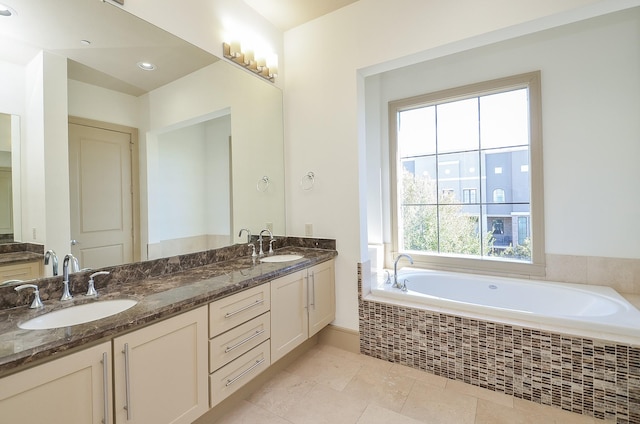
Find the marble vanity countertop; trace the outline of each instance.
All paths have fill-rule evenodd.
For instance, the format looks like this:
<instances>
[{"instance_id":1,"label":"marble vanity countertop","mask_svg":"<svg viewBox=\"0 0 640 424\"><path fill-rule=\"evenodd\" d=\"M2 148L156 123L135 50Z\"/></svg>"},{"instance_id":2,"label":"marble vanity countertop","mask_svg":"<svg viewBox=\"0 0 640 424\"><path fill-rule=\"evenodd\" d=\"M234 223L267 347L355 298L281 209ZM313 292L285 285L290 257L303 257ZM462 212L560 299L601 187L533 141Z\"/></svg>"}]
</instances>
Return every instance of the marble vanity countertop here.
<instances>
[{"instance_id":1,"label":"marble vanity countertop","mask_svg":"<svg viewBox=\"0 0 640 424\"><path fill-rule=\"evenodd\" d=\"M43 254L27 251L19 251L21 252L0 253L0 265L4 265L22 263L26 262L41 261L43 260Z\"/></svg>"},{"instance_id":2,"label":"marble vanity countertop","mask_svg":"<svg viewBox=\"0 0 640 424\"><path fill-rule=\"evenodd\" d=\"M75 294L72 301L47 300L43 309L34 310L24 307L0 310L0 377L41 362L63 355L65 351L86 345L90 345L139 328L164 318L198 307L227 296L331 259L338 253L334 250L294 247L277 249L276 254L302 254L304 258L288 262L264 263L246 256L157 277L148 278L121 284L112 281L106 289L99 290L98 299ZM109 299L120 299L124 298L134 299L139 302L132 308L112 316L83 324L49 330L24 330L19 328L18 324L39 315L69 306Z\"/></svg>"}]
</instances>

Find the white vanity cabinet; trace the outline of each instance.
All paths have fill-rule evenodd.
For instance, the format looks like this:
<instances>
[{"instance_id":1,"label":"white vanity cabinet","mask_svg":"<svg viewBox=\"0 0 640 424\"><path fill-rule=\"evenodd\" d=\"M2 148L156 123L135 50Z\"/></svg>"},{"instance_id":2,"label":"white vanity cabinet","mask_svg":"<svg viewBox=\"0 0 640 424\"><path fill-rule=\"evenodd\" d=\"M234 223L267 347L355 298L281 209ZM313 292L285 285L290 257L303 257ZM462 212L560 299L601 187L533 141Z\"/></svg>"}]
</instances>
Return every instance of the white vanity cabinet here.
<instances>
[{"instance_id":1,"label":"white vanity cabinet","mask_svg":"<svg viewBox=\"0 0 640 424\"><path fill-rule=\"evenodd\" d=\"M335 316L335 281L334 260L329 260L302 271L282 277L271 282L271 297L272 301L271 312L271 361L275 362L334 320Z\"/></svg>"},{"instance_id":2,"label":"white vanity cabinet","mask_svg":"<svg viewBox=\"0 0 640 424\"><path fill-rule=\"evenodd\" d=\"M211 338L209 342L209 379L210 407L214 406L233 393L270 365L270 308L271 304L270 295L270 283L261 285L213 302L209 306L209 334Z\"/></svg>"},{"instance_id":3,"label":"white vanity cabinet","mask_svg":"<svg viewBox=\"0 0 640 424\"><path fill-rule=\"evenodd\" d=\"M11 280L27 280L39 278L43 275L43 266L41 261L31 261L29 262L25 262L10 264L0 265L0 282Z\"/></svg>"},{"instance_id":4,"label":"white vanity cabinet","mask_svg":"<svg viewBox=\"0 0 640 424\"><path fill-rule=\"evenodd\" d=\"M27 424L113 424L111 395L112 391L111 368L111 341L100 344L9 376L0 379L0 422Z\"/></svg>"},{"instance_id":5,"label":"white vanity cabinet","mask_svg":"<svg viewBox=\"0 0 640 424\"><path fill-rule=\"evenodd\" d=\"M115 423L139 424L191 423L208 410L207 364L207 305L113 339L114 365Z\"/></svg>"}]
</instances>

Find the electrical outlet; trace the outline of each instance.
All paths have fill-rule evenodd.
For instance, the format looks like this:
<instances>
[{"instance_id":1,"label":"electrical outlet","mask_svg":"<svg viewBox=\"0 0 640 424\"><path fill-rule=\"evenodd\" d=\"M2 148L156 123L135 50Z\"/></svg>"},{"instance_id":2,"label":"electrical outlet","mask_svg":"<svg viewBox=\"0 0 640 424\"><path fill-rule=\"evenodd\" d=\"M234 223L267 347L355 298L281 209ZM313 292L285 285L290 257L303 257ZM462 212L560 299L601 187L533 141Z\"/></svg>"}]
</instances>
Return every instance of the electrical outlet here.
<instances>
[{"instance_id":1,"label":"electrical outlet","mask_svg":"<svg viewBox=\"0 0 640 424\"><path fill-rule=\"evenodd\" d=\"M309 223L305 224L305 236L313 236L313 225L312 223Z\"/></svg>"},{"instance_id":2,"label":"electrical outlet","mask_svg":"<svg viewBox=\"0 0 640 424\"><path fill-rule=\"evenodd\" d=\"M273 223L271 222L267 222L266 225L266 229L268 229L268 230L273 232Z\"/></svg>"}]
</instances>

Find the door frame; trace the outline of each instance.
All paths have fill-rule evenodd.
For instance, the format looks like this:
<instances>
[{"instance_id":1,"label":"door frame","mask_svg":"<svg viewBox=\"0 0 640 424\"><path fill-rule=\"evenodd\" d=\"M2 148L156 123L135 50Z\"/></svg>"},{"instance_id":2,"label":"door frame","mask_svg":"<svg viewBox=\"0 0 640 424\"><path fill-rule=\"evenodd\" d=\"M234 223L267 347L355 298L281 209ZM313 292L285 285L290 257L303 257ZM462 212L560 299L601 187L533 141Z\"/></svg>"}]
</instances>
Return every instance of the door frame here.
<instances>
[{"instance_id":1,"label":"door frame","mask_svg":"<svg viewBox=\"0 0 640 424\"><path fill-rule=\"evenodd\" d=\"M140 212L140 189L139 166L139 148L138 129L133 127L73 116L68 116L68 123L124 133L130 135L131 161L131 176L132 182L131 193L132 197L133 231L133 261L137 262L141 260Z\"/></svg>"}]
</instances>

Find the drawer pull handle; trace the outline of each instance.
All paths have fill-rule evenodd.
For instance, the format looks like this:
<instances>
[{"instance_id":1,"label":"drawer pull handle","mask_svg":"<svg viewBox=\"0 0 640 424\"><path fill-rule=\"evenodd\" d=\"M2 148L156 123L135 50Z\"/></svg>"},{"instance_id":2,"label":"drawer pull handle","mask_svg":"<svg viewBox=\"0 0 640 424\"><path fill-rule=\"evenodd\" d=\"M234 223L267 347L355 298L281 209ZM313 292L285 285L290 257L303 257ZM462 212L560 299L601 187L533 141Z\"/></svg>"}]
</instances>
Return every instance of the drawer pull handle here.
<instances>
[{"instance_id":1,"label":"drawer pull handle","mask_svg":"<svg viewBox=\"0 0 640 424\"><path fill-rule=\"evenodd\" d=\"M109 392L108 390L109 386L108 381L109 383L108 377L109 379L108 370L108 357L107 352L103 352L102 358L103 372L103 398L104 396L103 403L104 401L103 408L103 420L104 424L109 424Z\"/></svg>"},{"instance_id":2,"label":"drawer pull handle","mask_svg":"<svg viewBox=\"0 0 640 424\"><path fill-rule=\"evenodd\" d=\"M256 300L255 302L237 310L233 312L226 313L224 317L229 318L235 315L253 307L260 305L264 303L264 299L259 299L261 300Z\"/></svg>"},{"instance_id":3,"label":"drawer pull handle","mask_svg":"<svg viewBox=\"0 0 640 424\"><path fill-rule=\"evenodd\" d=\"M233 379L228 379L226 385L224 386L228 387L235 383L235 382L243 377L265 362L265 358L261 358L263 359L258 360L249 368L244 371Z\"/></svg>"},{"instance_id":4,"label":"drawer pull handle","mask_svg":"<svg viewBox=\"0 0 640 424\"><path fill-rule=\"evenodd\" d=\"M228 346L226 347L224 353L228 353L244 344L257 337L264 333L265 331L263 328L262 330L258 330L253 334L232 346Z\"/></svg>"},{"instance_id":5,"label":"drawer pull handle","mask_svg":"<svg viewBox=\"0 0 640 424\"><path fill-rule=\"evenodd\" d=\"M126 404L125 404L124 408L127 412L127 421L131 420L132 416L131 399L130 374L130 368L129 347L128 343L125 343L123 352L125 360L125 400Z\"/></svg>"}]
</instances>

